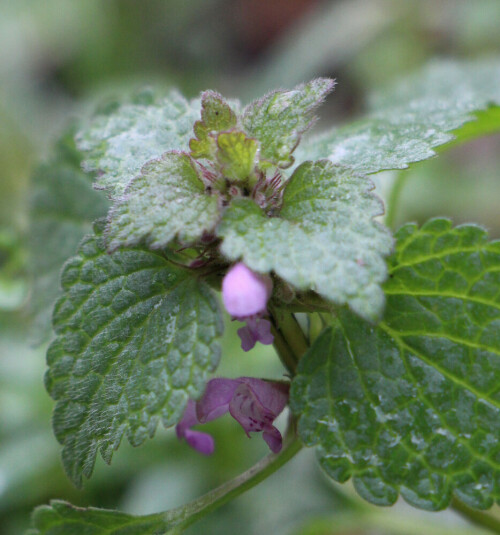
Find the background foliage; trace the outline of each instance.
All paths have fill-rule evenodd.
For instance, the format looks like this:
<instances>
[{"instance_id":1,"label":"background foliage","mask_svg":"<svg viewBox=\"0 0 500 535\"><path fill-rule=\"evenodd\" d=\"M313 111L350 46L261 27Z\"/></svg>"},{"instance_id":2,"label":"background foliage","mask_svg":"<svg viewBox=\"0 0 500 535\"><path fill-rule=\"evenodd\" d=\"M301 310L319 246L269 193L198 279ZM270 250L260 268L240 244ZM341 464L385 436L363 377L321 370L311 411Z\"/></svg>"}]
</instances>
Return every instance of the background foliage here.
<instances>
[{"instance_id":1,"label":"background foliage","mask_svg":"<svg viewBox=\"0 0 500 535\"><path fill-rule=\"evenodd\" d=\"M231 421L210 424L219 448L213 458L204 459L175 440L172 432L159 431L156 439L135 450L124 443L109 468L98 460L94 478L79 492L69 483L59 463L59 449L49 424L53 404L43 387L48 316L45 296L55 295L61 261L72 254L93 220L106 212L106 198L90 188L70 140L58 146L58 165L49 149L54 137L73 114L91 107L95 101L141 87L146 81L163 89L178 87L191 98L207 87L248 101L275 87L289 87L316 76L333 76L339 84L322 111L318 128L348 120L368 109L366 95L437 56L472 58L500 51L500 4L495 0L406 1L388 0L319 1L259 0L168 1L90 0L83 2L51 1L0 1L0 182L0 534L18 535L27 525L32 506L60 497L78 505L95 505L144 514L182 504L247 467L266 452L261 440L248 441ZM447 511L432 517L398 502L390 512L359 504L348 484L333 487L318 471L309 452L304 452L268 481L204 521L205 534L224 532L257 533L265 530L280 534L314 534L368 533L376 526L383 533L411 534L427 525L437 533L466 532L457 516ZM440 158L415 165L406 173L400 208L392 217L395 227L407 220L423 221L434 215L451 217L455 223L475 221L488 227L491 237L500 237L498 137L490 137L452 150ZM223 341L220 373L279 376L283 373L267 347L245 359L234 336ZM373 176L383 196L396 172ZM38 251L54 261L41 266ZM74 177L68 190L66 176ZM56 189L58 199L46 192Z\"/></svg>"}]
</instances>

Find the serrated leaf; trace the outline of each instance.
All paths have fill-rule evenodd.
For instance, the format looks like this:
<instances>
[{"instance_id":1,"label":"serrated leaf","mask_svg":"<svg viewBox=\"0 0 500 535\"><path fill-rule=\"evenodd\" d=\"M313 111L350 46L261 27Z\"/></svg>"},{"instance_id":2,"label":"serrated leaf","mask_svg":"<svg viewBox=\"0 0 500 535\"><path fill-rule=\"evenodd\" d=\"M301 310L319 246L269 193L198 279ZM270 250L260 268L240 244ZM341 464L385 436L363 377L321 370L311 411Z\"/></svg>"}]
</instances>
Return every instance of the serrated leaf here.
<instances>
[{"instance_id":1,"label":"serrated leaf","mask_svg":"<svg viewBox=\"0 0 500 535\"><path fill-rule=\"evenodd\" d=\"M369 192L371 184L366 178L354 175L350 170L334 166L328 161L306 162L299 166L287 183L283 199L283 206L278 217L269 217L250 199L234 200L227 209L217 230L218 235L224 239L220 250L231 260L241 259L249 267L258 272L274 272L300 290L312 289L327 299L339 305L347 304L355 311L364 317L373 319L378 317L382 311L384 300L380 285L386 278L386 267L383 257L391 252L392 238L387 230L373 221L373 217L383 212L380 201Z\"/></svg>"},{"instance_id":2,"label":"serrated leaf","mask_svg":"<svg viewBox=\"0 0 500 535\"><path fill-rule=\"evenodd\" d=\"M397 250L391 261L390 277L385 286L387 301L384 321L375 328L347 311L342 311L335 326L323 332L301 362L291 392L291 409L300 416L298 433L307 445L317 445L321 464L329 475L340 482L353 477L355 486L363 497L376 504L392 504L400 493L409 503L425 509L438 510L448 506L452 493L472 507L484 509L500 498L500 462L499 458L500 412L500 242L488 242L486 232L473 224L452 228L449 220L431 220L420 229L408 224L398 232Z\"/></svg>"},{"instance_id":3,"label":"serrated leaf","mask_svg":"<svg viewBox=\"0 0 500 535\"><path fill-rule=\"evenodd\" d=\"M215 137L217 133L232 129L237 123L237 117L225 99L219 94L213 91L205 91L201 97L202 108L201 113L202 119L194 124L194 132L197 137L190 140L189 145L191 152L191 156L196 159L200 158L213 159L216 151L216 141Z\"/></svg>"},{"instance_id":4,"label":"serrated leaf","mask_svg":"<svg viewBox=\"0 0 500 535\"><path fill-rule=\"evenodd\" d=\"M129 103L120 104L95 116L77 136L77 147L88 154L83 162L85 170L97 173L96 187L107 190L111 197L122 194L131 179L135 177L146 162L159 157L169 150L187 150L194 122L199 116L200 109L199 100L189 102L176 91L170 91L166 97L155 99L136 98Z\"/></svg>"},{"instance_id":5,"label":"serrated leaf","mask_svg":"<svg viewBox=\"0 0 500 535\"><path fill-rule=\"evenodd\" d=\"M463 127L469 130L477 112L481 112L480 119L473 132L473 136L485 135L500 130L499 112L490 106L500 106L500 59L487 59L480 61L435 61L420 71L408 77L372 100L371 112L366 118L304 141L299 150L298 159L310 159L329 158L332 162L350 167L362 173L374 173L388 169L404 169L411 163L427 159L435 154L435 148L453 140L455 135L459 136Z\"/></svg>"},{"instance_id":6,"label":"serrated leaf","mask_svg":"<svg viewBox=\"0 0 500 535\"><path fill-rule=\"evenodd\" d=\"M118 199L109 213L107 231L108 248L112 251L121 246L132 246L143 243L154 249L164 247L176 237L183 243L192 243L199 239L206 232L213 230L219 218L219 209L216 197L205 194L204 185L199 176L194 163L186 153L168 152L160 159L149 162L142 169L140 175L133 179L122 197Z\"/></svg>"},{"instance_id":7,"label":"serrated leaf","mask_svg":"<svg viewBox=\"0 0 500 535\"><path fill-rule=\"evenodd\" d=\"M83 236L91 230L92 222L106 214L109 205L104 193L93 190L90 179L81 169L79 156L74 148L73 133L63 135L56 152L49 162L41 165L34 171L31 182L29 250L30 256L29 266L33 279L33 289L30 301L30 307L34 315L39 338L45 338L50 330L50 320L53 304L60 293L59 278L63 263L74 254Z\"/></svg>"},{"instance_id":8,"label":"serrated leaf","mask_svg":"<svg viewBox=\"0 0 500 535\"><path fill-rule=\"evenodd\" d=\"M224 176L230 179L241 181L246 181L253 171L256 163L257 152L259 147L256 140L248 137L242 132L235 131L221 133L217 138L217 158L221 166Z\"/></svg>"},{"instance_id":9,"label":"serrated leaf","mask_svg":"<svg viewBox=\"0 0 500 535\"><path fill-rule=\"evenodd\" d=\"M92 508L80 508L60 500L53 500L49 506L42 506L35 509L32 518L33 529L29 530L25 535L165 535L177 533L175 526L178 522L172 521L166 516L159 514L143 516L135 516L111 510Z\"/></svg>"},{"instance_id":10,"label":"serrated leaf","mask_svg":"<svg viewBox=\"0 0 500 535\"><path fill-rule=\"evenodd\" d=\"M57 438L63 445L62 456L65 470L75 484L81 485L83 475L90 478L98 448L105 461L110 462L113 450L117 449L124 434L132 445L139 445L148 437L152 437L160 420L167 427L175 424L182 414L188 398L201 395L208 375L217 365L220 352L218 341L222 327L217 303L211 291L205 284L167 262L161 255L139 249L129 249L107 254L101 225L97 225L95 235L88 236L82 243L78 254L66 264L62 274L63 295L56 304L53 321L57 337L49 348L47 356L49 368L46 375L46 388L57 402L53 418L53 427Z\"/></svg>"},{"instance_id":11,"label":"serrated leaf","mask_svg":"<svg viewBox=\"0 0 500 535\"><path fill-rule=\"evenodd\" d=\"M326 78L320 78L305 84L301 84L288 91L275 91L248 105L243 112L242 123L245 130L250 136L255 138L261 143L261 152L260 157L282 168L290 166L294 160L291 155L298 144L302 135L313 123L312 113L316 107L322 103L326 96L334 88L334 81Z\"/></svg>"}]
</instances>

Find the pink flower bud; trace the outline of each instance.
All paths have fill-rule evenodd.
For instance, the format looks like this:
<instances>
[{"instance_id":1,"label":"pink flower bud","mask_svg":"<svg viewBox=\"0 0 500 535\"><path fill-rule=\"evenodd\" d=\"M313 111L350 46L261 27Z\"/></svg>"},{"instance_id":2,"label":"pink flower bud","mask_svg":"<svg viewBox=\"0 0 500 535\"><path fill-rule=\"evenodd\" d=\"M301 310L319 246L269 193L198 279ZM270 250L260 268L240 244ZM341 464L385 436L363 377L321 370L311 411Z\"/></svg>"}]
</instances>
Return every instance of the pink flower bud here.
<instances>
[{"instance_id":1,"label":"pink flower bud","mask_svg":"<svg viewBox=\"0 0 500 535\"><path fill-rule=\"evenodd\" d=\"M250 351L258 341L267 345L273 343L274 338L271 332L271 325L269 321L260 317L267 312L267 303L271 295L273 286L271 278L267 275L257 274L240 262L233 266L224 277L222 284L222 296L225 308L232 317L241 321L246 321L246 325L238 330L238 334L241 338L243 351Z\"/></svg>"},{"instance_id":2,"label":"pink flower bud","mask_svg":"<svg viewBox=\"0 0 500 535\"><path fill-rule=\"evenodd\" d=\"M239 262L230 269L225 276L222 283L222 296L224 305L229 314L234 318L244 320L249 317L265 313L267 304L272 292L272 279L267 275L261 275L254 272L244 265L243 263Z\"/></svg>"}]
</instances>

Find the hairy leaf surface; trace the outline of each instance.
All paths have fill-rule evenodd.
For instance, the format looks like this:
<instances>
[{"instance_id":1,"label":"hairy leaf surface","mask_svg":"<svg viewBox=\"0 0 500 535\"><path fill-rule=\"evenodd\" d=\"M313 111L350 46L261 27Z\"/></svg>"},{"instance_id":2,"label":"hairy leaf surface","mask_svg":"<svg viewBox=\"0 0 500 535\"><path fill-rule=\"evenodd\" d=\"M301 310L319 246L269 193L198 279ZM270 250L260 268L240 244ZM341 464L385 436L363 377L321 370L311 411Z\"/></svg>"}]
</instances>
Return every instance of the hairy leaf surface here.
<instances>
[{"instance_id":1,"label":"hairy leaf surface","mask_svg":"<svg viewBox=\"0 0 500 535\"><path fill-rule=\"evenodd\" d=\"M287 167L293 163L292 153L298 144L302 135L313 123L312 113L316 107L320 105L326 96L334 88L334 81L329 79L321 78L298 86L292 90L286 91L275 91L248 105L243 112L242 123L246 131L251 137L255 137L261 144L261 152L260 157L280 167Z\"/></svg>"},{"instance_id":2,"label":"hairy leaf surface","mask_svg":"<svg viewBox=\"0 0 500 535\"><path fill-rule=\"evenodd\" d=\"M200 238L204 232L213 230L219 218L219 211L216 197L205 194L203 185L193 162L186 153L168 152L161 159L148 162L142 169L140 175L133 179L122 197L118 200L110 211L107 231L108 247L111 251L121 246L131 246L143 243L154 249L164 247L176 237L183 243L191 243Z\"/></svg>"},{"instance_id":3,"label":"hairy leaf surface","mask_svg":"<svg viewBox=\"0 0 500 535\"><path fill-rule=\"evenodd\" d=\"M200 105L198 100L189 102L176 91L171 91L165 98L154 98L151 94L141 93L130 102L115 105L96 115L77 135L78 148L87 154L84 164L84 169L97 172L96 187L107 190L111 197L122 194L130 180L136 176L147 161L158 158L168 150L187 150L194 123L199 116Z\"/></svg>"},{"instance_id":4,"label":"hairy leaf surface","mask_svg":"<svg viewBox=\"0 0 500 535\"><path fill-rule=\"evenodd\" d=\"M371 112L366 118L304 141L298 149L297 160L327 158L333 162L350 167L362 173L375 173L382 170L407 168L410 163L428 159L435 154L435 148L453 140L456 134L460 139L462 127L467 129L467 139L500 131L500 116L497 108L489 106L500 106L500 60L487 59L473 62L435 61L421 71L410 76L372 99ZM476 119L476 112L481 112L477 123L469 123Z\"/></svg>"},{"instance_id":5,"label":"hairy leaf surface","mask_svg":"<svg viewBox=\"0 0 500 535\"><path fill-rule=\"evenodd\" d=\"M63 295L55 307L53 322L57 337L49 348L47 357L49 368L46 375L46 388L57 402L53 418L53 427L57 438L63 445L62 456L65 469L74 483L81 486L82 476L90 477L98 449L107 463L125 434L132 445L139 445L148 437L152 437L160 420L167 427L176 423L181 416L188 398L201 395L209 372L214 370L218 362L220 351L217 339L221 333L221 319L216 300L207 286L167 262L161 255L138 249L130 249L107 254L101 226L96 225L96 235L87 236L80 247L79 253L66 264L62 274Z\"/></svg>"},{"instance_id":6,"label":"hairy leaf surface","mask_svg":"<svg viewBox=\"0 0 500 535\"><path fill-rule=\"evenodd\" d=\"M218 228L218 235L224 238L221 248L222 252L232 260L242 259L245 264L257 272L275 271L278 275L299 289L312 289L327 299L339 305L346 304L365 318L375 319L382 311L384 300L380 285L386 278L385 255L389 254L393 241L387 230L373 221L373 217L382 212L381 201L368 191L370 184L366 178L354 175L351 170L333 166L329 161L306 162L298 167L288 182L285 191L280 217L269 217L250 199L236 200L228 207Z\"/></svg>"},{"instance_id":7,"label":"hairy leaf surface","mask_svg":"<svg viewBox=\"0 0 500 535\"><path fill-rule=\"evenodd\" d=\"M202 108L201 112L202 118L194 124L194 132L197 138L192 138L189 143L192 157L196 159L200 158L213 159L216 151L216 134L231 129L237 125L237 116L223 97L219 94L213 91L205 91L201 97Z\"/></svg>"},{"instance_id":8,"label":"hairy leaf surface","mask_svg":"<svg viewBox=\"0 0 500 535\"><path fill-rule=\"evenodd\" d=\"M407 225L398 232L397 250L391 261L390 277L385 286L387 303L384 321L375 328L347 311L340 312L337 324L323 332L301 362L291 393L293 411L300 415L299 433L306 445L317 445L321 464L328 474L340 482L352 477L359 493L373 503L386 505L395 502L399 492L410 504L434 511L448 506L452 493L472 507L487 508L500 497L500 297L500 242L488 242L485 230L469 225L452 228L449 220L432 220L419 229L414 225Z\"/></svg>"}]
</instances>

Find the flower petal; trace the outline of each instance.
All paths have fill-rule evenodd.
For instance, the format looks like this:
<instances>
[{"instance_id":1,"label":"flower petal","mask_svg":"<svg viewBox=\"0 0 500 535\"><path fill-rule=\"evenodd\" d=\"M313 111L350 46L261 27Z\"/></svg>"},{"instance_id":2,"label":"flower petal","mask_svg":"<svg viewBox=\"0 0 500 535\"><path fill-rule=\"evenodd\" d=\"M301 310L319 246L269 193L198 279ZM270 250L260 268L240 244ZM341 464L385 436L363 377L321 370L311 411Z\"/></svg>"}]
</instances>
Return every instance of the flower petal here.
<instances>
[{"instance_id":1,"label":"flower petal","mask_svg":"<svg viewBox=\"0 0 500 535\"><path fill-rule=\"evenodd\" d=\"M274 420L274 415L261 404L253 392L252 388L247 384L241 383L235 391L232 399L229 405L229 410L231 414L240 424L248 435L251 432L257 432L261 431Z\"/></svg>"},{"instance_id":2,"label":"flower petal","mask_svg":"<svg viewBox=\"0 0 500 535\"><path fill-rule=\"evenodd\" d=\"M255 345L257 341L255 334L248 325L247 325L237 330L237 334L238 334L241 340L241 348L246 352L252 350Z\"/></svg>"},{"instance_id":3,"label":"flower petal","mask_svg":"<svg viewBox=\"0 0 500 535\"><path fill-rule=\"evenodd\" d=\"M185 439L189 445L204 455L210 455L214 450L214 439L208 434L190 429L192 426L200 423L196 414L196 404L193 400L189 400L181 420L176 426L176 432L179 439Z\"/></svg>"},{"instance_id":4,"label":"flower petal","mask_svg":"<svg viewBox=\"0 0 500 535\"><path fill-rule=\"evenodd\" d=\"M190 446L198 451L204 455L211 455L215 449L214 440L212 436L206 433L201 432L188 429L185 433L184 437L186 441Z\"/></svg>"},{"instance_id":5,"label":"flower petal","mask_svg":"<svg viewBox=\"0 0 500 535\"><path fill-rule=\"evenodd\" d=\"M260 404L270 411L274 416L273 420L280 414L288 403L289 391L289 384L284 382L272 381L268 381L251 377L242 377L238 380L250 386L254 394L258 399Z\"/></svg>"},{"instance_id":6,"label":"flower petal","mask_svg":"<svg viewBox=\"0 0 500 535\"><path fill-rule=\"evenodd\" d=\"M271 323L267 320L252 317L247 319L246 326L240 328L237 332L242 342L241 346L244 351L248 351L252 349L258 341L266 345L272 344L274 340L274 337L271 332Z\"/></svg>"},{"instance_id":7,"label":"flower petal","mask_svg":"<svg viewBox=\"0 0 500 535\"><path fill-rule=\"evenodd\" d=\"M216 378L209 381L206 386L204 394L196 404L196 415L199 422L204 423L211 421L226 413L229 409L229 404L239 383L237 380L221 378Z\"/></svg>"},{"instance_id":8,"label":"flower petal","mask_svg":"<svg viewBox=\"0 0 500 535\"><path fill-rule=\"evenodd\" d=\"M278 453L282 448L282 438L281 434L277 428L273 426L270 426L263 431L263 438L273 453Z\"/></svg>"},{"instance_id":9,"label":"flower petal","mask_svg":"<svg viewBox=\"0 0 500 535\"><path fill-rule=\"evenodd\" d=\"M271 332L271 325L270 321L264 319L260 319L257 323L256 329L257 335L257 340L261 342L261 343L265 345L271 345L274 341L274 337Z\"/></svg>"},{"instance_id":10,"label":"flower petal","mask_svg":"<svg viewBox=\"0 0 500 535\"><path fill-rule=\"evenodd\" d=\"M196 413L196 404L193 400L189 400L186 406L185 410L181 419L176 426L176 433L179 439L185 438L187 430L191 427L199 423Z\"/></svg>"}]
</instances>

